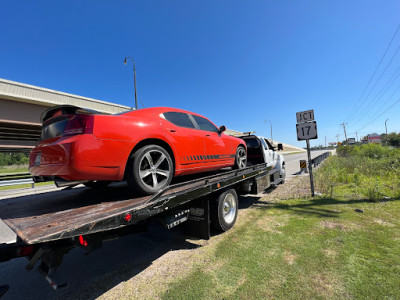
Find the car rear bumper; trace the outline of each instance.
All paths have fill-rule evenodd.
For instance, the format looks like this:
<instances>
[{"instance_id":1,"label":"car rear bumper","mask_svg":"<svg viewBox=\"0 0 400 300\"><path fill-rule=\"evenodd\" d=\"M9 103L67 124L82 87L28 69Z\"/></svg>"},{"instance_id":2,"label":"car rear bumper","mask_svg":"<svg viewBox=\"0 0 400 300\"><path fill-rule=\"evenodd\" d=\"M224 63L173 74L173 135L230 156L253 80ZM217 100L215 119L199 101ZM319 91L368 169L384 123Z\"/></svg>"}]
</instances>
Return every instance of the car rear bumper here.
<instances>
[{"instance_id":1,"label":"car rear bumper","mask_svg":"<svg viewBox=\"0 0 400 300\"><path fill-rule=\"evenodd\" d=\"M123 179L126 163L130 153L136 143L131 141L122 141L98 139L94 136L90 134L85 134L60 139L52 143L42 144L33 149L30 155L30 164L29 171L34 176L50 176L59 177L68 180L105 180L118 181Z\"/></svg>"}]
</instances>

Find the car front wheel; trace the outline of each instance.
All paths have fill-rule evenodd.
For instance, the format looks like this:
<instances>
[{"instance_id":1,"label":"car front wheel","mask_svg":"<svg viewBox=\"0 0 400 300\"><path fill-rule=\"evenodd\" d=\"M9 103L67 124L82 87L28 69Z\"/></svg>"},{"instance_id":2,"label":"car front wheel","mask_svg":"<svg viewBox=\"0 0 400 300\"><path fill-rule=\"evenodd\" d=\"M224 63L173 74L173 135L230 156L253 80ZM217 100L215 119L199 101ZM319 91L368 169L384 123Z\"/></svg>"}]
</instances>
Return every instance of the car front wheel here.
<instances>
[{"instance_id":1,"label":"car front wheel","mask_svg":"<svg viewBox=\"0 0 400 300\"><path fill-rule=\"evenodd\" d=\"M129 186L140 193L148 195L153 194L159 191L169 185L173 177L173 173L174 169L172 160L168 152L163 148L157 145L148 145L136 151L133 156L133 166L131 166L131 170L128 179Z\"/></svg>"}]
</instances>

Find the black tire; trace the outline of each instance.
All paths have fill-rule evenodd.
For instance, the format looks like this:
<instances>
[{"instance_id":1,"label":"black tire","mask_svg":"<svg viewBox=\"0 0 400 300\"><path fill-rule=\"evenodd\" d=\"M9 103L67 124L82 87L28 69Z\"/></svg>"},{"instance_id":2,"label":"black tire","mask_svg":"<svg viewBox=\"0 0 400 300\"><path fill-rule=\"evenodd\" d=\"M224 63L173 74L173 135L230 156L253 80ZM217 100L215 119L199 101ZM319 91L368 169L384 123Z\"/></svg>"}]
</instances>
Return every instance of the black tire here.
<instances>
[{"instance_id":1,"label":"black tire","mask_svg":"<svg viewBox=\"0 0 400 300\"><path fill-rule=\"evenodd\" d=\"M174 168L172 160L168 152L160 146L156 145L149 145L137 150L133 155L133 163L130 167L127 181L129 186L135 191L147 195L154 194L169 185L174 175Z\"/></svg>"},{"instance_id":2,"label":"black tire","mask_svg":"<svg viewBox=\"0 0 400 300\"><path fill-rule=\"evenodd\" d=\"M103 188L108 186L111 182L112 181L99 181L95 180L97 181L91 181L84 183L85 186L91 188Z\"/></svg>"},{"instance_id":3,"label":"black tire","mask_svg":"<svg viewBox=\"0 0 400 300\"><path fill-rule=\"evenodd\" d=\"M232 228L236 221L238 213L238 197L236 191L233 189L229 189L222 193L218 197L215 201L211 203L211 209L210 213L211 219L211 224L216 230L220 232L224 232Z\"/></svg>"},{"instance_id":4,"label":"black tire","mask_svg":"<svg viewBox=\"0 0 400 300\"><path fill-rule=\"evenodd\" d=\"M282 179L280 183L280 184L284 184L286 180L286 171L285 164L282 165L282 170L284 171L283 175L280 175L281 180Z\"/></svg>"},{"instance_id":5,"label":"black tire","mask_svg":"<svg viewBox=\"0 0 400 300\"><path fill-rule=\"evenodd\" d=\"M247 165L247 156L246 149L242 146L238 146L235 157L235 163L233 168L236 169L242 169L246 167Z\"/></svg>"}]
</instances>

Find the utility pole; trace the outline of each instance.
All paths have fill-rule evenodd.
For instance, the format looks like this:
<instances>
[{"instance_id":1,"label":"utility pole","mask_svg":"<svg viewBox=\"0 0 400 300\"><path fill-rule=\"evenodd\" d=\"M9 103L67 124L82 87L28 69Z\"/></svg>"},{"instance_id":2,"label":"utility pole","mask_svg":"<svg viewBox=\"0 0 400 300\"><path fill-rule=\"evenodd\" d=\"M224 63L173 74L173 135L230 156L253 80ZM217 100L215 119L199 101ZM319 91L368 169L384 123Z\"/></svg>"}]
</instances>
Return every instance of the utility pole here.
<instances>
[{"instance_id":1,"label":"utility pole","mask_svg":"<svg viewBox=\"0 0 400 300\"><path fill-rule=\"evenodd\" d=\"M387 145L388 138L387 127L387 121L390 119L386 119L385 122L385 129L386 133L385 140L385 145Z\"/></svg>"},{"instance_id":2,"label":"utility pole","mask_svg":"<svg viewBox=\"0 0 400 300\"><path fill-rule=\"evenodd\" d=\"M386 119L385 121L385 125L386 135L386 137L388 133L387 132L387 121L390 119Z\"/></svg>"},{"instance_id":3,"label":"utility pole","mask_svg":"<svg viewBox=\"0 0 400 300\"><path fill-rule=\"evenodd\" d=\"M337 141L337 145L339 142L339 134L336 135Z\"/></svg>"},{"instance_id":4,"label":"utility pole","mask_svg":"<svg viewBox=\"0 0 400 300\"><path fill-rule=\"evenodd\" d=\"M356 140L358 143L358 133L356 131Z\"/></svg>"},{"instance_id":5,"label":"utility pole","mask_svg":"<svg viewBox=\"0 0 400 300\"><path fill-rule=\"evenodd\" d=\"M325 149L327 147L326 136L325 137Z\"/></svg>"},{"instance_id":6,"label":"utility pole","mask_svg":"<svg viewBox=\"0 0 400 300\"><path fill-rule=\"evenodd\" d=\"M343 122L342 124L339 124L343 126L344 130L345 137L346 145L348 145L347 136L345 126L346 125L348 124Z\"/></svg>"}]
</instances>

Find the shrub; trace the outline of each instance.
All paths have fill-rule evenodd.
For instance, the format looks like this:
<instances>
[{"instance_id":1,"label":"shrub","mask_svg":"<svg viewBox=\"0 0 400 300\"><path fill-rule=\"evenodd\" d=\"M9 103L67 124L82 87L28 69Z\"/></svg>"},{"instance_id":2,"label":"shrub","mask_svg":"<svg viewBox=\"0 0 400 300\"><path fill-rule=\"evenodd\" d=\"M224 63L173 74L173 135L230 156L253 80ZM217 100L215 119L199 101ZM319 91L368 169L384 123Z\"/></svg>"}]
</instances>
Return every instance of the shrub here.
<instances>
[{"instance_id":1,"label":"shrub","mask_svg":"<svg viewBox=\"0 0 400 300\"><path fill-rule=\"evenodd\" d=\"M370 199L377 199L384 196L398 197L400 193L399 189L400 185L400 149L393 149L376 144L368 144L359 146L342 146L337 149L337 156L330 157L318 171L316 175L316 186L322 192L326 194L332 194L334 187L341 185L346 185L353 190L354 193L360 193Z\"/></svg>"}]
</instances>

